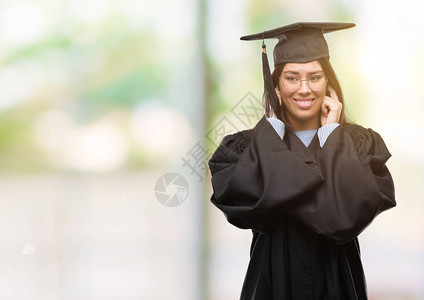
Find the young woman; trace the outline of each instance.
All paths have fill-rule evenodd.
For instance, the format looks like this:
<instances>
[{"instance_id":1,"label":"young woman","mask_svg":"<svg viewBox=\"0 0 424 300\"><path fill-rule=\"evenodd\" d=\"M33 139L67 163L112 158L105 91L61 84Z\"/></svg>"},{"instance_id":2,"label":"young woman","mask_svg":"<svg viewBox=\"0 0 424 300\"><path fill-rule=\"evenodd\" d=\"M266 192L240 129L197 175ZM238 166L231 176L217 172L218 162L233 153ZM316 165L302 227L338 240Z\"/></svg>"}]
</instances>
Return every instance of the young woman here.
<instances>
[{"instance_id":1,"label":"young woman","mask_svg":"<svg viewBox=\"0 0 424 300\"><path fill-rule=\"evenodd\" d=\"M279 41L274 50L275 69L271 77L265 56L264 65L265 95L264 99L265 115L252 129L225 136L209 162L213 188L212 203L222 210L230 223L240 228L253 230L251 257L241 294L241 299L296 299L300 300L313 299L367 299L365 283L357 237L372 221L381 212L395 206L393 181L385 163L391 156L379 134L372 130L348 123L344 115L342 91L330 64L328 50L323 33L355 26L347 23L297 23L241 39L263 39L277 36Z\"/></svg>"}]
</instances>

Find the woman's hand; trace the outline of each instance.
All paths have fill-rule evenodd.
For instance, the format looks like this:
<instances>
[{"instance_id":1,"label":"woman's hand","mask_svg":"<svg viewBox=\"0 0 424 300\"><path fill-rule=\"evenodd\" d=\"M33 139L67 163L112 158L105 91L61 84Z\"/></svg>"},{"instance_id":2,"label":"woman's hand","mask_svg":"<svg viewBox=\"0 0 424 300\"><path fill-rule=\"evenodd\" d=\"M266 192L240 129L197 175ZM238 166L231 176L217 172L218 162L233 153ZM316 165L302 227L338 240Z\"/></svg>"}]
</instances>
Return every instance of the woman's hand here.
<instances>
[{"instance_id":1,"label":"woman's hand","mask_svg":"<svg viewBox=\"0 0 424 300\"><path fill-rule=\"evenodd\" d=\"M341 113L343 105L342 104L339 100L335 91L331 86L328 86L329 94L330 92L330 97L326 96L324 97L321 108L321 126L322 126L333 123L339 123Z\"/></svg>"}]
</instances>

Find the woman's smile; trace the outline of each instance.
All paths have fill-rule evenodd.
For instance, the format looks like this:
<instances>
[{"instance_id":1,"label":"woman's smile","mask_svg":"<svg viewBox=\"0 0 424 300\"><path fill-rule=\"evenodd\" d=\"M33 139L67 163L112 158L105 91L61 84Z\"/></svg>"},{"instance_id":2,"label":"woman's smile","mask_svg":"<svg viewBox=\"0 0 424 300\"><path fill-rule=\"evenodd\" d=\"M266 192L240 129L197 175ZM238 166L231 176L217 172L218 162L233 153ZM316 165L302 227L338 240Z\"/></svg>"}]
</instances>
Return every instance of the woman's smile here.
<instances>
[{"instance_id":1,"label":"woman's smile","mask_svg":"<svg viewBox=\"0 0 424 300\"><path fill-rule=\"evenodd\" d=\"M303 109L308 109L313 106L315 99L316 98L293 98L293 100L298 108Z\"/></svg>"}]
</instances>

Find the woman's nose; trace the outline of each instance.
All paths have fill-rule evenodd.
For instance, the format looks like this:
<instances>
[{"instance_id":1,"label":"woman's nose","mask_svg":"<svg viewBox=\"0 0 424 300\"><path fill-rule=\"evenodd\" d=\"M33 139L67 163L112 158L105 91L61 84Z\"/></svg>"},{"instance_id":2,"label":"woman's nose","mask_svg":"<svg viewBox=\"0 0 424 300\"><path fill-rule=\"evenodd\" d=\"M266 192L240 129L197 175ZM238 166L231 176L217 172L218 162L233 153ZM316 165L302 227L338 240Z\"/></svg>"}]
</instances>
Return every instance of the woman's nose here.
<instances>
[{"instance_id":1,"label":"woman's nose","mask_svg":"<svg viewBox=\"0 0 424 300\"><path fill-rule=\"evenodd\" d=\"M300 81L301 85L298 91L299 94L308 94L312 91L311 90L309 86L309 80L302 80Z\"/></svg>"}]
</instances>

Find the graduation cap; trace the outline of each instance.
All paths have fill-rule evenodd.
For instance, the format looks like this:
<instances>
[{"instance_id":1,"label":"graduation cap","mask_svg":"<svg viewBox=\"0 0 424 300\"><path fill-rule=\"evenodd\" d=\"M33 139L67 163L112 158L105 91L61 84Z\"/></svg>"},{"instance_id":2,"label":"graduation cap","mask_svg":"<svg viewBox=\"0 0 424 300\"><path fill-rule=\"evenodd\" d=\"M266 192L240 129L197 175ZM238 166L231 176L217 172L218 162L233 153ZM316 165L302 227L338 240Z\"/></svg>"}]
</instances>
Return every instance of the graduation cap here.
<instances>
[{"instance_id":1,"label":"graduation cap","mask_svg":"<svg viewBox=\"0 0 424 300\"><path fill-rule=\"evenodd\" d=\"M239 39L244 40L262 40L262 58L263 70L265 93L269 100L272 108L279 118L281 114L279 100L275 92L269 67L266 50L265 39L276 38L279 40L274 49L274 66L284 63L304 63L314 61L323 58L329 58L329 53L328 46L324 37L325 33L354 27L355 23L319 22L300 22L251 35L244 36ZM270 111L267 107L267 113Z\"/></svg>"}]
</instances>

